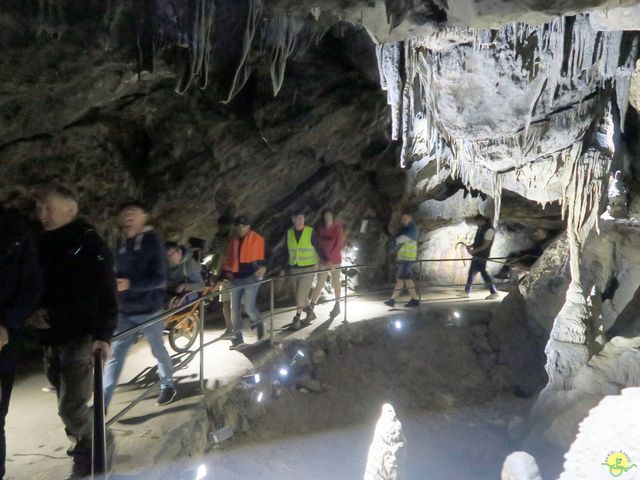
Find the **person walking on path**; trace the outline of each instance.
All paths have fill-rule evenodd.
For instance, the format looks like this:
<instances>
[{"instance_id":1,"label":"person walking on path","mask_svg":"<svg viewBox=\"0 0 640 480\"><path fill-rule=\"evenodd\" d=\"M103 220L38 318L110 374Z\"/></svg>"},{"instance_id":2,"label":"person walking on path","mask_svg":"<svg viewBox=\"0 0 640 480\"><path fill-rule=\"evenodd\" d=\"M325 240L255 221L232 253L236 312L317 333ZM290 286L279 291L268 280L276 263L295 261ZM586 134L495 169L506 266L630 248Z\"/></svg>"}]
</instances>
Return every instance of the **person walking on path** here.
<instances>
[{"instance_id":1,"label":"person walking on path","mask_svg":"<svg viewBox=\"0 0 640 480\"><path fill-rule=\"evenodd\" d=\"M472 245L466 247L468 253L473 256L470 267L467 281L464 292L459 295L464 298L469 298L471 292L473 281L477 273L480 273L490 294L486 299L494 299L499 298L496 288L491 278L486 269L487 260L490 256L491 249L495 236L495 230L491 225L489 219L479 214L472 218L472 222L477 226L475 237Z\"/></svg>"},{"instance_id":2,"label":"person walking on path","mask_svg":"<svg viewBox=\"0 0 640 480\"><path fill-rule=\"evenodd\" d=\"M45 355L46 376L56 392L60 417L73 444L66 452L74 459L69 479L83 478L91 473L92 443L92 414L88 404L93 394L93 353L100 349L105 360L109 357L110 345L117 319L116 284L112 256L106 244L91 225L78 218L78 203L72 192L63 187L53 187L37 196L37 215L44 229L38 240L39 256L43 273L44 287L40 308L30 320L31 325L42 330ZM108 433L107 437L109 451L112 439Z\"/></svg>"},{"instance_id":3,"label":"person walking on path","mask_svg":"<svg viewBox=\"0 0 640 480\"><path fill-rule=\"evenodd\" d=\"M257 296L260 285L255 284L263 279L266 271L265 265L266 257L265 241L263 237L251 229L251 224L247 216L240 216L235 219L236 234L229 240L223 264L223 270L227 273L231 288L236 287L231 292L231 313L233 325L233 337L230 349L237 349L245 345L242 332L243 325L241 308L242 304L251 321L251 327L256 329L259 341L264 337L264 327L260 317L260 313L256 305Z\"/></svg>"},{"instance_id":4,"label":"person walking on path","mask_svg":"<svg viewBox=\"0 0 640 480\"><path fill-rule=\"evenodd\" d=\"M394 307L397 299L400 295L405 287L411 296L410 300L404 307L415 307L419 306L416 289L413 279L413 267L417 258L417 245L419 233L418 228L410 213L406 212L401 215L402 228L394 240L393 247L396 253L397 263L396 283L391 298L384 302L387 306Z\"/></svg>"},{"instance_id":5,"label":"person walking on path","mask_svg":"<svg viewBox=\"0 0 640 480\"><path fill-rule=\"evenodd\" d=\"M6 454L5 421L8 411L26 318L36 309L42 292L42 277L34 241L29 233L25 219L15 211L4 209L0 204L0 376L0 480L4 479Z\"/></svg>"},{"instance_id":6,"label":"person walking on path","mask_svg":"<svg viewBox=\"0 0 640 480\"><path fill-rule=\"evenodd\" d=\"M216 282L214 287L219 291L229 288L230 283L228 279L230 272L223 271L223 262L231 235L231 220L225 215L219 219L219 230L215 238L212 243L212 250L214 257L212 268L216 276ZM231 317L231 296L229 291L220 293L218 297L222 307L222 311L226 329L224 333L221 337L226 338L233 337L233 325Z\"/></svg>"},{"instance_id":7,"label":"person walking on path","mask_svg":"<svg viewBox=\"0 0 640 480\"><path fill-rule=\"evenodd\" d=\"M345 243L344 226L334 221L334 216L331 210L325 209L322 213L323 222L316 228L316 232L320 251L329 261L320 261L319 270L329 269L329 275L325 272L318 273L317 283L312 295L311 302L312 310L320 297L327 278L330 277L335 299L335 303L330 315L333 317L337 316L340 312L341 283L340 272L339 268L342 262L342 249Z\"/></svg>"},{"instance_id":8,"label":"person walking on path","mask_svg":"<svg viewBox=\"0 0 640 480\"><path fill-rule=\"evenodd\" d=\"M309 296L319 261L328 262L328 259L321 250L314 229L305 225L305 212L299 211L292 216L293 225L287 232L286 240L288 251L288 265L291 273L295 275L293 279L294 283L296 300L296 313L291 326L295 330L301 329L301 312L307 313L303 323L307 324L317 317L311 307Z\"/></svg>"},{"instance_id":9,"label":"person walking on path","mask_svg":"<svg viewBox=\"0 0 640 480\"><path fill-rule=\"evenodd\" d=\"M117 251L116 260L118 299L118 319L117 334L136 327L161 314L164 308L167 270L165 249L157 233L148 225L149 211L145 204L132 200L122 205L119 211L119 220L124 232ZM161 390L157 400L157 405L165 405L173 401L176 395L172 373L172 362L163 341L164 322L158 322L142 330L158 363L158 374ZM136 339L135 334L113 341L113 351L105 372L105 406L108 407L120 376L128 350Z\"/></svg>"}]
</instances>

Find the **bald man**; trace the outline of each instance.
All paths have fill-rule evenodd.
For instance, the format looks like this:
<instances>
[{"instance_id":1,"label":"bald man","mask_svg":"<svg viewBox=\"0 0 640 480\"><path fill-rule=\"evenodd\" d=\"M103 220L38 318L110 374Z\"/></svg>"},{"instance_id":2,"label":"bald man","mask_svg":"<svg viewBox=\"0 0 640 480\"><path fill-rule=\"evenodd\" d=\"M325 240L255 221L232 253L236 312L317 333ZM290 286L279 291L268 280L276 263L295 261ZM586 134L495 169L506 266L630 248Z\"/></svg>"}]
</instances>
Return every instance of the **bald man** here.
<instances>
[{"instance_id":1,"label":"bald man","mask_svg":"<svg viewBox=\"0 0 640 480\"><path fill-rule=\"evenodd\" d=\"M92 416L88 404L92 397L93 375L93 352L101 349L106 360L110 351L110 343L117 321L116 282L112 257L108 248L92 226L78 218L78 203L72 192L63 187L53 187L41 193L37 199L37 215L44 230L38 241L39 253L43 272L44 288L40 309L31 324L43 331L42 339L45 346L46 375L56 390L59 414L65 426L66 433L73 443L67 452L73 459L72 469L68 479L83 478L91 473Z\"/></svg>"}]
</instances>

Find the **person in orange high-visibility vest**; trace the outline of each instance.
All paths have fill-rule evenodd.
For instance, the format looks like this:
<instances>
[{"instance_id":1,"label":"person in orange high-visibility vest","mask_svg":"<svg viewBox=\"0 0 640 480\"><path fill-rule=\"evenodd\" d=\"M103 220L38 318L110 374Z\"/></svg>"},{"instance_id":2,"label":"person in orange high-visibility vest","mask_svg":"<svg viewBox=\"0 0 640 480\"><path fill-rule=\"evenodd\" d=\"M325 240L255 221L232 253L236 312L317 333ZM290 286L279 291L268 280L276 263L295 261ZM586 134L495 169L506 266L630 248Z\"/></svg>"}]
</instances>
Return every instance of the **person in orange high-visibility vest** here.
<instances>
[{"instance_id":1,"label":"person in orange high-visibility vest","mask_svg":"<svg viewBox=\"0 0 640 480\"><path fill-rule=\"evenodd\" d=\"M250 220L245 216L240 216L235 219L236 234L230 238L222 267L229 278L231 287L236 287L231 292L231 314L233 326L233 337L230 349L235 350L244 345L244 341L242 332L243 324L241 310L242 304L251 321L251 326L257 330L258 341L264 337L264 327L260 317L260 313L256 305L257 295L260 285L256 283L263 279L266 271L266 252L264 238L251 229Z\"/></svg>"}]
</instances>

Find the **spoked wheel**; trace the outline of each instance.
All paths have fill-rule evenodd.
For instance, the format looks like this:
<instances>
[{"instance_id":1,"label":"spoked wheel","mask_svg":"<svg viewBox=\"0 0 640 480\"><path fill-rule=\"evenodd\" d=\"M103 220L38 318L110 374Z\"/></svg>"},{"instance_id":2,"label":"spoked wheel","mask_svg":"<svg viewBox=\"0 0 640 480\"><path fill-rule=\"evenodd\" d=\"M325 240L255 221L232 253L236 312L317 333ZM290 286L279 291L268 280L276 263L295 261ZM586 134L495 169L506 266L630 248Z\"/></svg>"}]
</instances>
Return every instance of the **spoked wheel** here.
<instances>
[{"instance_id":1,"label":"spoked wheel","mask_svg":"<svg viewBox=\"0 0 640 480\"><path fill-rule=\"evenodd\" d=\"M182 353L188 351L198 337L198 313L197 311L192 314L187 316L178 322L172 324L169 333L169 341L170 345L175 352Z\"/></svg>"}]
</instances>

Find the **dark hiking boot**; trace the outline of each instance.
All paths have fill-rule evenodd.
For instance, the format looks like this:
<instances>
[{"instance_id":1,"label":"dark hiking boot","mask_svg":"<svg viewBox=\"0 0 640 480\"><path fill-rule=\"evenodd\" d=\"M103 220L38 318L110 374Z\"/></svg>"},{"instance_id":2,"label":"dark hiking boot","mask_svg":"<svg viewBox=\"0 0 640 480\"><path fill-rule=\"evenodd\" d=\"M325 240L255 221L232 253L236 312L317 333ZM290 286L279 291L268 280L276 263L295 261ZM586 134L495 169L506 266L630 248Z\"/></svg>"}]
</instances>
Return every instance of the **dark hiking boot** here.
<instances>
[{"instance_id":1,"label":"dark hiking boot","mask_svg":"<svg viewBox=\"0 0 640 480\"><path fill-rule=\"evenodd\" d=\"M81 453L75 452L71 454L73 460L72 467L70 474L64 480L74 480L81 479L90 478L92 474L91 455L91 450Z\"/></svg>"},{"instance_id":2,"label":"dark hiking boot","mask_svg":"<svg viewBox=\"0 0 640 480\"><path fill-rule=\"evenodd\" d=\"M301 328L300 315L298 314L294 316L293 320L292 325L291 325L294 330L298 330Z\"/></svg>"},{"instance_id":3,"label":"dark hiking boot","mask_svg":"<svg viewBox=\"0 0 640 480\"><path fill-rule=\"evenodd\" d=\"M334 317L338 316L341 312L341 310L339 302L336 302L333 308L330 313L330 316Z\"/></svg>"},{"instance_id":4,"label":"dark hiking boot","mask_svg":"<svg viewBox=\"0 0 640 480\"><path fill-rule=\"evenodd\" d=\"M231 346L228 348L231 350L237 350L243 347L245 344L242 336L233 337Z\"/></svg>"},{"instance_id":5,"label":"dark hiking boot","mask_svg":"<svg viewBox=\"0 0 640 480\"><path fill-rule=\"evenodd\" d=\"M384 304L388 306L393 308L395 305L395 300L393 299L389 299L385 301L384 300Z\"/></svg>"},{"instance_id":6,"label":"dark hiking boot","mask_svg":"<svg viewBox=\"0 0 640 480\"><path fill-rule=\"evenodd\" d=\"M265 332L264 330L264 326L262 322L261 322L257 325L256 329L257 333L257 337L259 341L263 339L264 337Z\"/></svg>"},{"instance_id":7,"label":"dark hiking boot","mask_svg":"<svg viewBox=\"0 0 640 480\"><path fill-rule=\"evenodd\" d=\"M172 387L162 389L158 397L156 404L157 406L161 406L166 405L172 402L175 398L177 394L176 390Z\"/></svg>"},{"instance_id":8,"label":"dark hiking boot","mask_svg":"<svg viewBox=\"0 0 640 480\"><path fill-rule=\"evenodd\" d=\"M409 302L404 305L406 307L418 307L420 303L419 302L417 299L413 299L413 297Z\"/></svg>"}]
</instances>

